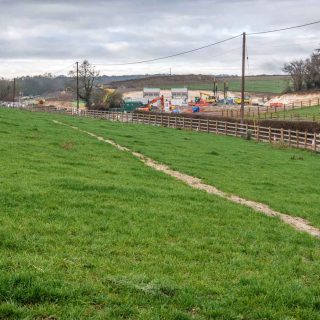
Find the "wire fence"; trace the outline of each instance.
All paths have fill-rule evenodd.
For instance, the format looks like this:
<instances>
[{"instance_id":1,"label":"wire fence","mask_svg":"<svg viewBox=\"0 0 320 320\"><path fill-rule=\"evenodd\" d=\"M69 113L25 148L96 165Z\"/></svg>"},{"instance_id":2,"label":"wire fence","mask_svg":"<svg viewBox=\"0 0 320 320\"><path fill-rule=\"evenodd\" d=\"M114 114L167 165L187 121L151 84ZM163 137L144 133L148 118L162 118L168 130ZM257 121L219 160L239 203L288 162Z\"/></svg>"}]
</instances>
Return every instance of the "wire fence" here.
<instances>
[{"instance_id":1,"label":"wire fence","mask_svg":"<svg viewBox=\"0 0 320 320\"><path fill-rule=\"evenodd\" d=\"M199 119L181 116L169 115L160 113L156 114L113 112L93 110L81 110L52 107L29 106L21 109L36 112L46 112L59 113L72 116L92 118L102 119L110 121L116 121L126 123L136 123L161 127L173 128L201 132L211 133L221 135L231 136L254 140L258 142L265 142L283 147L292 147L320 152L320 134L280 128L265 127L257 125L243 124L235 122L222 121L209 119Z\"/></svg>"},{"instance_id":2,"label":"wire fence","mask_svg":"<svg viewBox=\"0 0 320 320\"><path fill-rule=\"evenodd\" d=\"M244 117L250 119L254 118L259 120L268 119L296 119L303 120L303 115L294 117L294 110L298 110L307 109L314 106L320 106L320 98L313 99L296 101L291 103L275 103L268 106L246 106L244 110ZM231 107L216 107L212 112L215 116L228 117L240 119L241 115L240 106L237 110ZM318 118L316 114L313 121L318 121L320 117L320 112ZM304 117L307 119L313 119L313 115L309 115Z\"/></svg>"}]
</instances>

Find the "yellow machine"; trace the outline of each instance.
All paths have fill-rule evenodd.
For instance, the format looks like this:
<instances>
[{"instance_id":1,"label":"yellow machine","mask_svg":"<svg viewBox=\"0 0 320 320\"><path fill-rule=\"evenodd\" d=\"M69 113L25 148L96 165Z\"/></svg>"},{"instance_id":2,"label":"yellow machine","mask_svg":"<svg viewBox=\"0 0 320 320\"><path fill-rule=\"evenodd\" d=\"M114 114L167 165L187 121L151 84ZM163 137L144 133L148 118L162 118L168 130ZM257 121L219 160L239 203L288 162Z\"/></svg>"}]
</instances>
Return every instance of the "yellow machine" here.
<instances>
[{"instance_id":1,"label":"yellow machine","mask_svg":"<svg viewBox=\"0 0 320 320\"><path fill-rule=\"evenodd\" d=\"M202 97L205 96L205 101L209 103L210 104L217 104L217 100L215 96L213 95L211 95L205 92L200 92L200 99L204 98Z\"/></svg>"},{"instance_id":2,"label":"yellow machine","mask_svg":"<svg viewBox=\"0 0 320 320\"><path fill-rule=\"evenodd\" d=\"M250 104L251 102L251 101L250 97L245 97L244 102L244 104ZM234 101L236 104L240 105L242 101L242 99L240 98L235 98Z\"/></svg>"}]
</instances>

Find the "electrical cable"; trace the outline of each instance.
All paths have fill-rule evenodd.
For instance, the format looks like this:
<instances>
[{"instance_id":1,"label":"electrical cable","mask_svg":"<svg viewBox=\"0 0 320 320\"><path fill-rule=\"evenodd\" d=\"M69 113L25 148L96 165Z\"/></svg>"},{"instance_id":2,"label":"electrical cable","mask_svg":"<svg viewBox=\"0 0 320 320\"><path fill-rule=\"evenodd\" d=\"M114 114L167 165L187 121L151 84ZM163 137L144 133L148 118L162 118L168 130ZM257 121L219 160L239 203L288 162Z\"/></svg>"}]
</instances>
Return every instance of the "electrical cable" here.
<instances>
[{"instance_id":1,"label":"electrical cable","mask_svg":"<svg viewBox=\"0 0 320 320\"><path fill-rule=\"evenodd\" d=\"M204 46L189 50L170 55L162 57L145 60L138 61L134 62L121 63L107 64L96 64L94 65L107 66L116 66L140 64L150 62L159 61L157 60L162 60L178 56L194 52L210 47L226 42L232 40L241 36L243 34L239 34L239 35L234 36L217 42L209 44Z\"/></svg>"},{"instance_id":2,"label":"electrical cable","mask_svg":"<svg viewBox=\"0 0 320 320\"><path fill-rule=\"evenodd\" d=\"M157 61L171 58L183 55L194 52L226 42L242 36L242 33L240 34L232 37L213 43L193 49L166 56L155 58L144 60L137 61L133 62L118 63L108 64L95 64L98 66L120 66L131 65L140 64ZM293 26L284 28L270 30L257 32L248 33L246 34L247 36L264 34L271 33L300 28L320 23L320 19L319 21L312 22L300 25Z\"/></svg>"},{"instance_id":3,"label":"electrical cable","mask_svg":"<svg viewBox=\"0 0 320 320\"><path fill-rule=\"evenodd\" d=\"M248 36L253 35L255 35L264 34L277 32L289 30L294 29L300 28L320 23L320 19L319 21L317 21L300 25L294 26L283 28L271 30L265 31L255 32L245 34Z\"/></svg>"}]
</instances>

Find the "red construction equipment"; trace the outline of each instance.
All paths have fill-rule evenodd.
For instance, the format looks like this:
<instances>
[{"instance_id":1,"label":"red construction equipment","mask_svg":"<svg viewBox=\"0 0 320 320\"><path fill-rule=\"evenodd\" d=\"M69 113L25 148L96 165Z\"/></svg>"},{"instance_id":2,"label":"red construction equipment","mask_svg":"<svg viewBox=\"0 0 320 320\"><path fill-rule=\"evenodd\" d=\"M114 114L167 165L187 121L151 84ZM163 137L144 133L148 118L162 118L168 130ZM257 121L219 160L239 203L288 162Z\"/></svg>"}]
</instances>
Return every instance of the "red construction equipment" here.
<instances>
[{"instance_id":1,"label":"red construction equipment","mask_svg":"<svg viewBox=\"0 0 320 320\"><path fill-rule=\"evenodd\" d=\"M160 105L160 109L162 113L164 110L164 97L162 94L162 96L155 98L148 102L149 103L145 106L137 109L137 110L142 111L153 111L153 109L158 110L159 110L159 107L154 107L153 104L159 101L161 102Z\"/></svg>"},{"instance_id":2,"label":"red construction equipment","mask_svg":"<svg viewBox=\"0 0 320 320\"><path fill-rule=\"evenodd\" d=\"M270 107L280 107L280 108L284 106L284 104L280 102L272 102L274 103L270 103Z\"/></svg>"}]
</instances>

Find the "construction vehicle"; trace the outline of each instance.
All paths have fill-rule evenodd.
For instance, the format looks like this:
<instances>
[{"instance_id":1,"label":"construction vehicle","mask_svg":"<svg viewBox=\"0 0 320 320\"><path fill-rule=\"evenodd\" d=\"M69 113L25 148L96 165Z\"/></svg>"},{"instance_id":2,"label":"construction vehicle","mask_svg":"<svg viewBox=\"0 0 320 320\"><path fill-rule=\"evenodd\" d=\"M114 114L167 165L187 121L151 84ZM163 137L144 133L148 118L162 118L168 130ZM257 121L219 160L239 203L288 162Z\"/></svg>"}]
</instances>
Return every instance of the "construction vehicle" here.
<instances>
[{"instance_id":1,"label":"construction vehicle","mask_svg":"<svg viewBox=\"0 0 320 320\"><path fill-rule=\"evenodd\" d=\"M207 101L209 104L213 104L216 105L217 104L217 100L215 96L213 95L211 95L205 92L200 91L200 99L203 99L203 96L207 97L205 99L206 103Z\"/></svg>"},{"instance_id":2,"label":"construction vehicle","mask_svg":"<svg viewBox=\"0 0 320 320\"><path fill-rule=\"evenodd\" d=\"M155 98L148 102L148 104L146 106L138 108L135 110L144 111L159 111L163 112L164 110L164 97L162 94L162 96ZM156 103L160 101L160 109L159 106L154 106L152 105Z\"/></svg>"},{"instance_id":3,"label":"construction vehicle","mask_svg":"<svg viewBox=\"0 0 320 320\"><path fill-rule=\"evenodd\" d=\"M238 97L234 99L234 103L240 105L242 103L242 99ZM250 104L251 102L251 101L250 97L246 96L244 99L244 104Z\"/></svg>"},{"instance_id":4,"label":"construction vehicle","mask_svg":"<svg viewBox=\"0 0 320 320\"><path fill-rule=\"evenodd\" d=\"M209 106L209 102L199 97L195 97L195 100L188 103L190 104L187 105L194 107L192 106L197 107L205 107Z\"/></svg>"}]
</instances>

